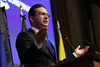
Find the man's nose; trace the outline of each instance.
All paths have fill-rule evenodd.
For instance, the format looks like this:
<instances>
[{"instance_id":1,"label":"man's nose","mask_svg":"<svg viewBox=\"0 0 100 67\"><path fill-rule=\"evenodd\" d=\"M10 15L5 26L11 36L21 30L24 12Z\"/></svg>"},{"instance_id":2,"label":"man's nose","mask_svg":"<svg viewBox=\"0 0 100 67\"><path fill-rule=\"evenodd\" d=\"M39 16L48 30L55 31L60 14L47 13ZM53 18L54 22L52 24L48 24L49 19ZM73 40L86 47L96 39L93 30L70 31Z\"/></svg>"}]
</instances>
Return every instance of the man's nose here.
<instances>
[{"instance_id":1,"label":"man's nose","mask_svg":"<svg viewBox=\"0 0 100 67\"><path fill-rule=\"evenodd\" d=\"M46 14L44 15L45 19L48 19L49 18Z\"/></svg>"}]
</instances>

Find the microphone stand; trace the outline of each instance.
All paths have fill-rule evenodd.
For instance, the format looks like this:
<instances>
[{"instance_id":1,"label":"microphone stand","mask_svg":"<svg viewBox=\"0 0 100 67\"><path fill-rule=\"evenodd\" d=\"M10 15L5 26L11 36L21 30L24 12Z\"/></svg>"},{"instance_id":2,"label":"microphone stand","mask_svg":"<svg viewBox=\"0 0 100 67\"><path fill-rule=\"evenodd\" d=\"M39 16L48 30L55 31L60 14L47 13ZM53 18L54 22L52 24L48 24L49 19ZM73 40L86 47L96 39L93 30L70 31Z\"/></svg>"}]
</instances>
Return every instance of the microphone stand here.
<instances>
[{"instance_id":1,"label":"microphone stand","mask_svg":"<svg viewBox=\"0 0 100 67\"><path fill-rule=\"evenodd\" d=\"M68 42L71 47L74 51L77 56L78 57L79 57L74 48L70 42L67 36L66 35L64 36L65 38Z\"/></svg>"}]
</instances>

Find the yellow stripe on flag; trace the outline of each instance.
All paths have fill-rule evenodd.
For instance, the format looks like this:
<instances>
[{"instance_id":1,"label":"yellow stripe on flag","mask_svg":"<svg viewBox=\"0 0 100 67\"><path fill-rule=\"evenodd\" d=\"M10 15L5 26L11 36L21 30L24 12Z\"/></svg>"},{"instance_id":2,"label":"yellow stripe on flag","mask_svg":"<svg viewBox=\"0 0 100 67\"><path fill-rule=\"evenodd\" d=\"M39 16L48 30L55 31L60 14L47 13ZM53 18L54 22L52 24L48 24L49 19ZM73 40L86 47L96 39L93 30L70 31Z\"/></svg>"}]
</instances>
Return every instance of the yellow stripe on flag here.
<instances>
[{"instance_id":1,"label":"yellow stripe on flag","mask_svg":"<svg viewBox=\"0 0 100 67\"><path fill-rule=\"evenodd\" d=\"M62 36L60 36L60 40L59 47L59 61L60 61L66 58L64 47L63 43Z\"/></svg>"},{"instance_id":2,"label":"yellow stripe on flag","mask_svg":"<svg viewBox=\"0 0 100 67\"><path fill-rule=\"evenodd\" d=\"M60 27L59 22L58 20L57 23L59 35L60 39L59 37L59 61L64 60L62 59L66 59L66 56L64 46L62 36L60 31Z\"/></svg>"}]
</instances>

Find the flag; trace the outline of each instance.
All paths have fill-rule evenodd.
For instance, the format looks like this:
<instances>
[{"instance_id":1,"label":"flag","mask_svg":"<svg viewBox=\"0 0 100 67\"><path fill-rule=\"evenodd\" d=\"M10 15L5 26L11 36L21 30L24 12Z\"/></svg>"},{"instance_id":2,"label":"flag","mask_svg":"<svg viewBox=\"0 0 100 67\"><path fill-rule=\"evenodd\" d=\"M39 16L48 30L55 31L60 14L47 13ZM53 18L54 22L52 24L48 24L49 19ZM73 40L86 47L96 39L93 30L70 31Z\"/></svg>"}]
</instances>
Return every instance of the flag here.
<instances>
[{"instance_id":1,"label":"flag","mask_svg":"<svg viewBox=\"0 0 100 67\"><path fill-rule=\"evenodd\" d=\"M25 21L26 17L25 19L25 14L24 16L20 16L22 17L21 26L21 32L23 32L27 31L27 29Z\"/></svg>"},{"instance_id":2,"label":"flag","mask_svg":"<svg viewBox=\"0 0 100 67\"><path fill-rule=\"evenodd\" d=\"M7 17L6 16L5 8L4 7L0 8L0 32L2 33L0 35L1 35L0 38L2 38L2 39L0 39L0 40L3 40L3 42L2 41L0 41L0 58L1 58L0 61L2 61L2 62L0 62L1 65L3 65L3 66L0 67L14 67L13 63L12 50L11 51L10 36L9 36L8 23L7 23ZM6 66L6 62L7 62L7 66ZM2 36L2 37L1 37ZM5 51L4 50L5 50ZM4 63L5 63L5 64ZM4 65L3 64L4 64Z\"/></svg>"},{"instance_id":3,"label":"flag","mask_svg":"<svg viewBox=\"0 0 100 67\"><path fill-rule=\"evenodd\" d=\"M24 14L23 16L22 10L22 6L20 4L20 14L21 26L21 32L23 32L27 31L27 29L25 21L26 19Z\"/></svg>"},{"instance_id":4,"label":"flag","mask_svg":"<svg viewBox=\"0 0 100 67\"><path fill-rule=\"evenodd\" d=\"M21 26L21 32L23 32L27 31L27 29L25 21L26 19L24 14L23 16L22 10L22 6L20 4L20 14ZM20 61L20 67L24 67L24 66Z\"/></svg>"},{"instance_id":5,"label":"flag","mask_svg":"<svg viewBox=\"0 0 100 67\"><path fill-rule=\"evenodd\" d=\"M59 46L58 55L59 55L58 58L60 62L62 60L67 58L66 57L64 46L62 36L60 29L59 21L57 21L57 26L59 37Z\"/></svg>"},{"instance_id":6,"label":"flag","mask_svg":"<svg viewBox=\"0 0 100 67\"><path fill-rule=\"evenodd\" d=\"M7 62L5 51L4 45L1 33L1 29L0 31L0 67L8 67Z\"/></svg>"}]
</instances>

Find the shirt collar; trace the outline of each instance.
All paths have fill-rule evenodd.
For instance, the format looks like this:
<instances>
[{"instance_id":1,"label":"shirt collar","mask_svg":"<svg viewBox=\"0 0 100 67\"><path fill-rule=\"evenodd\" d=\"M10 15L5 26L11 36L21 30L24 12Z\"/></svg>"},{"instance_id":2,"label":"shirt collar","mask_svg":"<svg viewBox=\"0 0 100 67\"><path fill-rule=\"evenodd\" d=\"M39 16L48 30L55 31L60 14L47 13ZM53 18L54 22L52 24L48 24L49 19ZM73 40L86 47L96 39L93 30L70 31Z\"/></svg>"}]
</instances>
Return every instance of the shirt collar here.
<instances>
[{"instance_id":1,"label":"shirt collar","mask_svg":"<svg viewBox=\"0 0 100 67\"><path fill-rule=\"evenodd\" d=\"M37 34L39 31L39 29L35 27L32 26L31 28L33 31L33 28L36 32Z\"/></svg>"}]
</instances>

